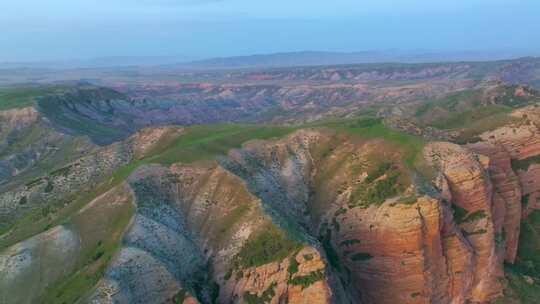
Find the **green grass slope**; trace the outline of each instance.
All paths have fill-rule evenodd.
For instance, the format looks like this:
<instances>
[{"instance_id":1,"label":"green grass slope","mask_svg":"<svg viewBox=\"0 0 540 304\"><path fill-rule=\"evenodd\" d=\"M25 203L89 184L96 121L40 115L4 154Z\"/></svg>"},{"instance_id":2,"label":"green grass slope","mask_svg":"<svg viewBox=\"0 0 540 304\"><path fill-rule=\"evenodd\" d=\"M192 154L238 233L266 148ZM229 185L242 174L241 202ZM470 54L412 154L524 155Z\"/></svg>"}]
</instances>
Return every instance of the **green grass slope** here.
<instances>
[{"instance_id":1,"label":"green grass slope","mask_svg":"<svg viewBox=\"0 0 540 304\"><path fill-rule=\"evenodd\" d=\"M36 104L36 98L51 94L57 94L62 92L65 88L61 86L22 86L18 87L0 88L0 111L25 107L32 106Z\"/></svg>"}]
</instances>

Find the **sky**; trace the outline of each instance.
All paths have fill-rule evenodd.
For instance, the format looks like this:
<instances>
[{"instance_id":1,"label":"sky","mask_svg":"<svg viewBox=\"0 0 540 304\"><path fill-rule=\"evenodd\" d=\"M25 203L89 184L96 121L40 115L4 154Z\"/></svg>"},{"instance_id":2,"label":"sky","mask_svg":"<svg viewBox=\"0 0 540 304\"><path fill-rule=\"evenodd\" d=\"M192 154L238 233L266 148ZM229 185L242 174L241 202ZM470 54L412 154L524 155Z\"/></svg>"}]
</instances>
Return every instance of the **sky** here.
<instances>
[{"instance_id":1,"label":"sky","mask_svg":"<svg viewBox=\"0 0 540 304\"><path fill-rule=\"evenodd\" d=\"M323 51L410 50L454 51L471 50L517 50L539 54L540 50L540 1L536 0L304 0L48 0L0 0L0 62L69 60L116 56L175 56L188 59L309 50Z\"/></svg>"}]
</instances>

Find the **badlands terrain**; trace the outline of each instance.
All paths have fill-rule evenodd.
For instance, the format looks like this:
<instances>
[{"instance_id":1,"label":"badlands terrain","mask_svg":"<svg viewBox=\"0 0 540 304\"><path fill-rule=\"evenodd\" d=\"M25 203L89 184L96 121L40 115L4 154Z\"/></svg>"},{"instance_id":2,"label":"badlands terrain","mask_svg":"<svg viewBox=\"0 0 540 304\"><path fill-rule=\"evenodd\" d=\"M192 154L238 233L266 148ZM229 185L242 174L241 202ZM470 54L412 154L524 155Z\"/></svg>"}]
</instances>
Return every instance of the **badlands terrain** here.
<instances>
[{"instance_id":1,"label":"badlands terrain","mask_svg":"<svg viewBox=\"0 0 540 304\"><path fill-rule=\"evenodd\" d=\"M174 67L142 70L45 72L33 80L7 70L0 71L4 84L0 89L0 300L1 304L36 303L360 303L371 304L422 303L540 303L540 58L525 58L507 61L414 64L374 64L218 70L179 70Z\"/></svg>"}]
</instances>

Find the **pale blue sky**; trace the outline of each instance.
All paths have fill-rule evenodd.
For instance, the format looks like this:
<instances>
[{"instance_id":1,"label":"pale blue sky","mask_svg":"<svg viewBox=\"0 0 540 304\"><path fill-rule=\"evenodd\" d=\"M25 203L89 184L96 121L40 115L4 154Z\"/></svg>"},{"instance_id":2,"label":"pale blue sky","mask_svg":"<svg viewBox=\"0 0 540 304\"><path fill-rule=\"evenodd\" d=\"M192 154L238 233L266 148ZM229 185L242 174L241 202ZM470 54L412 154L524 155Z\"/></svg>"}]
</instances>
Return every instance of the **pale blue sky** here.
<instances>
[{"instance_id":1,"label":"pale blue sky","mask_svg":"<svg viewBox=\"0 0 540 304\"><path fill-rule=\"evenodd\" d=\"M441 51L512 49L540 51L540 1L534 0L266 0L0 0L0 61L56 60L114 56L172 56L183 55L195 58L306 50L337 51L355 51L399 48L405 50L424 49Z\"/></svg>"}]
</instances>

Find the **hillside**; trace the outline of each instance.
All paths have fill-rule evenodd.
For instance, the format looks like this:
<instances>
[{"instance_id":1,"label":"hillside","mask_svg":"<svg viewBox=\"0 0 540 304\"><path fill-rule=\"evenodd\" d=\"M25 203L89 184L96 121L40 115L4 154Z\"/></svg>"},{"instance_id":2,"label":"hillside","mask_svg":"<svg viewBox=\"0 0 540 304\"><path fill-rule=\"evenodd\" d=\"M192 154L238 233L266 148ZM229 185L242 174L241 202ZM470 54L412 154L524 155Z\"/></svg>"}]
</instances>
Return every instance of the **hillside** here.
<instances>
[{"instance_id":1,"label":"hillside","mask_svg":"<svg viewBox=\"0 0 540 304\"><path fill-rule=\"evenodd\" d=\"M540 204L540 95L532 82L514 83L509 72L496 79L491 78L502 63L484 64L489 73L471 76L471 64L392 66L344 67L330 71L325 67L241 72L257 75L251 83L238 83L234 75L210 82L121 85L115 82L108 88L86 83L13 87L0 96L0 297L3 303L451 303L537 303L540 299Z\"/></svg>"}]
</instances>

